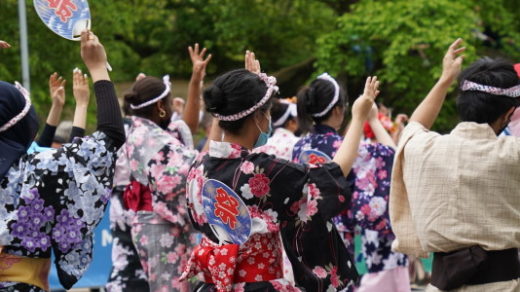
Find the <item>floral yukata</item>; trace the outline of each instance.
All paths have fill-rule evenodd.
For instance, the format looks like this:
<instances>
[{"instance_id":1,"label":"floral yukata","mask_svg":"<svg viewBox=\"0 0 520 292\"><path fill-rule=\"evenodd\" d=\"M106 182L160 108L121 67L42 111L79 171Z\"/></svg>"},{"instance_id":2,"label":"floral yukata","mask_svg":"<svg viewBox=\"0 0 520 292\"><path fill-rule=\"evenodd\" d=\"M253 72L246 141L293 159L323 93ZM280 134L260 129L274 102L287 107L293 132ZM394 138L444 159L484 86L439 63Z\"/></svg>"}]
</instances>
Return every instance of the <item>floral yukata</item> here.
<instances>
[{"instance_id":1,"label":"floral yukata","mask_svg":"<svg viewBox=\"0 0 520 292\"><path fill-rule=\"evenodd\" d=\"M92 258L93 246L93 231L103 216L105 207L110 197L116 150L111 140L102 132L95 132L92 136L76 139L70 144L66 144L60 148L22 156L17 164L12 166L0 183L0 246L4 247L0 260L0 275L10 276L10 269L24 269L23 278L13 282L3 282L0 278L0 291L48 291L48 273L51 251L56 255L54 261L61 284L67 289L71 288L85 272ZM30 267L20 267L20 256L31 260ZM10 255L16 256L9 260Z\"/></svg>"},{"instance_id":2,"label":"floral yukata","mask_svg":"<svg viewBox=\"0 0 520 292\"><path fill-rule=\"evenodd\" d=\"M131 226L136 212L125 207L123 195L126 188L126 184L129 180L129 169L124 169L124 162L121 168L118 169L116 161L116 168L114 180L114 187L110 203L110 229L113 240L112 245L112 269L106 287L107 291L112 292L130 292L149 291L149 287L146 276L142 268L139 257L132 241L131 232ZM125 133L128 133L131 124L131 120L127 118L124 121ZM117 160L121 163L125 160Z\"/></svg>"},{"instance_id":3,"label":"floral yukata","mask_svg":"<svg viewBox=\"0 0 520 292\"><path fill-rule=\"evenodd\" d=\"M292 132L282 127L278 127L280 128L275 129L274 133L268 140L267 144L263 146L254 149L255 154L261 152L276 156L278 158L291 161L292 157L292 154L294 146L299 140Z\"/></svg>"},{"instance_id":4,"label":"floral yukata","mask_svg":"<svg viewBox=\"0 0 520 292\"><path fill-rule=\"evenodd\" d=\"M106 286L107 291L112 292L130 292L149 291L147 278L141 265L139 257L131 238L131 227L135 212L124 208L123 197L124 188L116 187L113 191L112 197L110 201L110 227L113 240L112 245L112 268L108 282Z\"/></svg>"},{"instance_id":5,"label":"floral yukata","mask_svg":"<svg viewBox=\"0 0 520 292\"><path fill-rule=\"evenodd\" d=\"M324 220L330 219L346 207L350 199L350 188L338 165L331 163L319 167L309 168L270 156L264 153L253 153L237 144L211 141L209 153L197 160L190 171L188 179L188 205L193 224L203 235L202 242L193 251L186 275L193 276L202 273L205 282L199 291L274 291L300 291L283 277L282 264L282 254L283 244L280 239L281 228L286 225L294 226L283 239L296 276L311 278L318 284L307 291L335 291L347 286L357 275L355 270L343 268L349 259L341 240L327 241L328 238L340 238L334 227L323 224ZM252 220L252 228L249 239L243 244L231 244L217 245L218 240L212 231L202 204L202 188L207 179L214 179L224 183L237 193L246 205ZM307 234L308 229L313 223L323 229L314 228L315 234ZM332 243L325 249L320 248L321 242Z\"/></svg>"},{"instance_id":6,"label":"floral yukata","mask_svg":"<svg viewBox=\"0 0 520 292\"><path fill-rule=\"evenodd\" d=\"M165 131L151 121L137 117L132 117L126 143L122 146L117 164L117 177L124 176L128 179L119 179L118 184L127 187L124 196L126 207L137 211L133 219L131 228L132 238L150 287L150 291L179 291L188 284L178 280L187 262L188 257L195 242L195 235L189 222L185 198L186 177L190 166L198 152L192 149L191 134L186 135L178 133L186 133L185 128ZM179 125L178 121L173 123L174 128Z\"/></svg>"},{"instance_id":7,"label":"floral yukata","mask_svg":"<svg viewBox=\"0 0 520 292\"><path fill-rule=\"evenodd\" d=\"M399 267L407 267L407 257L400 253L391 252L391 245L395 237L391 230L388 209L388 204L392 166L395 152L391 147L376 143L374 144L361 144L359 149L358 156L354 163L352 172L348 177L353 183L353 191L351 204L349 208L344 210L340 216L334 218L334 223L343 236L344 241L351 253L354 253L353 237L356 226L361 227L362 251L369 273L374 273ZM293 154L293 159L296 163L302 151L310 149L318 150L333 158L344 139L332 128L322 125L316 125L313 132L302 138L295 146Z\"/></svg>"}]
</instances>

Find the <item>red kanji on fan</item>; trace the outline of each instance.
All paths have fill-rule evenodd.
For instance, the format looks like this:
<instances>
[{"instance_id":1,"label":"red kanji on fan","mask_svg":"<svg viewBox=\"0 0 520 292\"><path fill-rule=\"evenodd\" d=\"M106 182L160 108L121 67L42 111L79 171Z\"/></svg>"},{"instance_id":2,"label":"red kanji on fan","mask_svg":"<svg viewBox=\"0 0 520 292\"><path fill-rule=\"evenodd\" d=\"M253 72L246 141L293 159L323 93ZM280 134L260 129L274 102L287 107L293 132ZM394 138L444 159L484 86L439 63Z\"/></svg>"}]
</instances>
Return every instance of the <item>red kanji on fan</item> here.
<instances>
[{"instance_id":1,"label":"red kanji on fan","mask_svg":"<svg viewBox=\"0 0 520 292\"><path fill-rule=\"evenodd\" d=\"M55 9L54 10L55 15L59 17L61 21L65 23L66 22L72 17L73 13L72 12L77 10L77 6L74 4L72 0L47 0L49 4L49 8Z\"/></svg>"},{"instance_id":2,"label":"red kanji on fan","mask_svg":"<svg viewBox=\"0 0 520 292\"><path fill-rule=\"evenodd\" d=\"M235 229L237 221L237 215L239 214L238 207L239 203L234 197L230 195L222 188L217 188L217 194L215 198L218 203L214 203L215 208L214 213L216 217L220 218L223 223L230 226L231 229Z\"/></svg>"},{"instance_id":3,"label":"red kanji on fan","mask_svg":"<svg viewBox=\"0 0 520 292\"><path fill-rule=\"evenodd\" d=\"M309 164L322 164L327 162L327 160L323 157L319 156L315 154L310 154L309 157Z\"/></svg>"}]
</instances>

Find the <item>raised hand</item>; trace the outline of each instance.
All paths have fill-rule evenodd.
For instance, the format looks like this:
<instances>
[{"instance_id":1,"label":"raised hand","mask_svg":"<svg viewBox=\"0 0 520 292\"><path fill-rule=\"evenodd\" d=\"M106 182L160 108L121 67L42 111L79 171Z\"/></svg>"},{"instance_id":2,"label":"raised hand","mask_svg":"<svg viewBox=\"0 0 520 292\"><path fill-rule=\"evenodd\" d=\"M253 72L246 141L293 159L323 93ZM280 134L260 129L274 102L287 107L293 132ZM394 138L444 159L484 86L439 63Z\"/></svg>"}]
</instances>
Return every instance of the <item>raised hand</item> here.
<instances>
[{"instance_id":1,"label":"raised hand","mask_svg":"<svg viewBox=\"0 0 520 292\"><path fill-rule=\"evenodd\" d=\"M185 104L186 104L185 100L179 97L176 97L172 99L172 107L173 111L177 113L182 116L183 113L185 108Z\"/></svg>"},{"instance_id":2,"label":"raised hand","mask_svg":"<svg viewBox=\"0 0 520 292\"><path fill-rule=\"evenodd\" d=\"M64 79L55 72L50 76L49 81L49 88L53 106L63 107L65 103L65 88L66 80Z\"/></svg>"},{"instance_id":3,"label":"raised hand","mask_svg":"<svg viewBox=\"0 0 520 292\"><path fill-rule=\"evenodd\" d=\"M81 70L76 67L73 71L73 94L75 99L78 106L88 106L90 97L90 92L87 74L83 74Z\"/></svg>"},{"instance_id":4,"label":"raised hand","mask_svg":"<svg viewBox=\"0 0 520 292\"><path fill-rule=\"evenodd\" d=\"M251 72L256 74L260 74L261 73L261 69L259 60L257 60L255 55L254 52L247 50L245 56L245 69Z\"/></svg>"},{"instance_id":5,"label":"raised hand","mask_svg":"<svg viewBox=\"0 0 520 292\"><path fill-rule=\"evenodd\" d=\"M448 49L443 59L443 66L441 78L448 82L453 82L457 78L461 71L462 62L464 57L461 53L465 51L466 47L460 47L463 40L459 38L453 42Z\"/></svg>"},{"instance_id":6,"label":"raised hand","mask_svg":"<svg viewBox=\"0 0 520 292\"><path fill-rule=\"evenodd\" d=\"M4 49L11 48L11 45L8 43L4 41L0 40L0 49Z\"/></svg>"},{"instance_id":7,"label":"raised hand","mask_svg":"<svg viewBox=\"0 0 520 292\"><path fill-rule=\"evenodd\" d=\"M81 33L81 56L85 64L89 70L92 78L94 82L101 80L110 80L107 69L107 56L104 47L100 42L98 38L94 33L89 30L86 30Z\"/></svg>"},{"instance_id":8,"label":"raised hand","mask_svg":"<svg viewBox=\"0 0 520 292\"><path fill-rule=\"evenodd\" d=\"M142 73L140 73L136 76L135 81L138 81L146 77L146 74Z\"/></svg>"},{"instance_id":9,"label":"raised hand","mask_svg":"<svg viewBox=\"0 0 520 292\"><path fill-rule=\"evenodd\" d=\"M365 88L362 96L357 99L352 106L352 110L353 118L357 118L363 120L367 118L369 113L371 110L375 99L379 93L379 85L380 83L375 76L373 77L368 77L365 84Z\"/></svg>"},{"instance_id":10,"label":"raised hand","mask_svg":"<svg viewBox=\"0 0 520 292\"><path fill-rule=\"evenodd\" d=\"M193 66L193 70L188 89L188 97L185 106L180 107L180 101L178 100L178 105L176 110L182 110L182 118L189 127L193 134L197 132L199 122L200 100L200 96L207 65L211 59L212 55L210 54L205 58L206 48L200 49L198 44L195 44L192 49L191 45L188 49Z\"/></svg>"},{"instance_id":11,"label":"raised hand","mask_svg":"<svg viewBox=\"0 0 520 292\"><path fill-rule=\"evenodd\" d=\"M201 50L199 49L199 45L200 44L196 43L193 48L189 45L188 49L193 66L192 73L195 76L200 80L204 79L206 73L206 69L207 65L213 56L210 53L206 58L205 55L208 49L204 48Z\"/></svg>"},{"instance_id":12,"label":"raised hand","mask_svg":"<svg viewBox=\"0 0 520 292\"><path fill-rule=\"evenodd\" d=\"M409 118L408 115L404 114L398 114L396 118L395 117L395 122L397 125L401 125L408 121Z\"/></svg>"}]
</instances>

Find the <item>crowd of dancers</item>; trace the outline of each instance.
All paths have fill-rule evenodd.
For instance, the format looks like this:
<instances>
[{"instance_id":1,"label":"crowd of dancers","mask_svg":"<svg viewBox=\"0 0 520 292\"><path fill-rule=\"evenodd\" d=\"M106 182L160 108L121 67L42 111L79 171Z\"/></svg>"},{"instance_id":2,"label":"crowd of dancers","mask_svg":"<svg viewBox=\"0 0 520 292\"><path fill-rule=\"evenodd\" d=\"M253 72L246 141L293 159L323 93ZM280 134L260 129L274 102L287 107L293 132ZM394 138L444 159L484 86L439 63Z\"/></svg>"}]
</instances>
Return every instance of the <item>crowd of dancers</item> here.
<instances>
[{"instance_id":1,"label":"crowd of dancers","mask_svg":"<svg viewBox=\"0 0 520 292\"><path fill-rule=\"evenodd\" d=\"M49 291L48 278L51 264L56 266L60 283L68 290L81 278L95 254L92 235L109 202L113 240L112 271L105 289L115 291L410 291L409 257L423 257L433 252L433 272L428 291L520 291L518 249L520 242L519 163L520 140L507 136L497 138L509 122L520 100L520 78L512 63L488 58L479 59L461 73L464 49L459 38L446 50L441 77L410 118L401 114L392 121L385 107L375 103L380 83L376 76L367 77L363 92L350 107L347 94L335 78L324 72L291 99L280 98L275 78L263 73L254 52L245 52L245 67L220 74L205 91L203 81L211 55L197 45L188 48L193 67L186 100L174 99L169 77L158 78L139 74L120 104L106 67L106 52L95 34L88 30L81 34L81 55L91 77L97 105L97 127L94 133L85 137L86 119L90 93L88 76L75 68L73 75L73 90L76 107L70 135L60 140L55 138L65 99L65 79L54 73L49 80L52 108L37 140L38 120L28 92L19 84L0 83L0 291ZM441 109L448 90L459 77L457 108L462 121L448 136L429 131ZM355 265L354 237L359 232L367 273L360 277ZM202 128L207 134L199 145L194 145L194 135ZM9 45L0 41L0 48L8 49ZM349 109L351 121L344 120Z\"/></svg>"}]
</instances>

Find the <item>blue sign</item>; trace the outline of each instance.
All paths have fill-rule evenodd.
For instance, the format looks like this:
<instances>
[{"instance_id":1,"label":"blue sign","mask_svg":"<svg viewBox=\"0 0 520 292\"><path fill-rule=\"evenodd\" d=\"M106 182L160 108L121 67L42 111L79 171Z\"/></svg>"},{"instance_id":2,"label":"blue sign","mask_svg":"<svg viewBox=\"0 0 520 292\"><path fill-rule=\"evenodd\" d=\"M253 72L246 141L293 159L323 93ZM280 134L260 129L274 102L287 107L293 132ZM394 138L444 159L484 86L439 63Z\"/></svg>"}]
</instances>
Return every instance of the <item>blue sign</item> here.
<instances>
[{"instance_id":1,"label":"blue sign","mask_svg":"<svg viewBox=\"0 0 520 292\"><path fill-rule=\"evenodd\" d=\"M69 40L79 40L81 32L86 29L90 29L91 23L91 16L89 6L87 0L34 0L34 7L41 20L45 23L47 27L57 34Z\"/></svg>"},{"instance_id":2,"label":"blue sign","mask_svg":"<svg viewBox=\"0 0 520 292\"><path fill-rule=\"evenodd\" d=\"M93 259L89 267L83 276L74 286L74 288L104 287L108 280L112 266L112 238L110 228L109 211L110 205L108 204L103 218L99 225L96 227L94 239ZM58 278L56 269L54 264L52 266L49 282L51 289L63 289ZM55 263L54 262L54 258L52 258L50 263Z\"/></svg>"},{"instance_id":3,"label":"blue sign","mask_svg":"<svg viewBox=\"0 0 520 292\"><path fill-rule=\"evenodd\" d=\"M215 235L219 240L221 244L226 243L242 244L248 240L251 230L251 218L247 207L240 197L230 188L225 184L217 180L210 179L203 186L202 198L204 210L210 225Z\"/></svg>"},{"instance_id":4,"label":"blue sign","mask_svg":"<svg viewBox=\"0 0 520 292\"><path fill-rule=\"evenodd\" d=\"M307 164L315 165L320 164L324 164L330 162L332 159L326 154L320 151L310 149L312 150L306 150L301 153L299 158L300 162L300 163Z\"/></svg>"}]
</instances>

